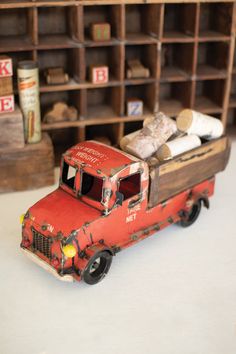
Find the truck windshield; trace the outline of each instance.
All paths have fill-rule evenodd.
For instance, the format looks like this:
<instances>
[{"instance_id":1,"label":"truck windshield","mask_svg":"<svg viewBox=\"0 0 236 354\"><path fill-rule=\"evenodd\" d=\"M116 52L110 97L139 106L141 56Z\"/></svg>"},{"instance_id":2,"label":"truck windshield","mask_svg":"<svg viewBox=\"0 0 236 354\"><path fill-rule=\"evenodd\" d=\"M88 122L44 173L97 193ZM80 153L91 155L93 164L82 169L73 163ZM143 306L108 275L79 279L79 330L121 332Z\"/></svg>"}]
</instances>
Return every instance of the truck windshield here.
<instances>
[{"instance_id":1,"label":"truck windshield","mask_svg":"<svg viewBox=\"0 0 236 354\"><path fill-rule=\"evenodd\" d=\"M74 187L75 181L76 169L72 166L66 163L66 161L64 161L63 169L62 174L62 182L69 187L73 189Z\"/></svg>"},{"instance_id":2,"label":"truck windshield","mask_svg":"<svg viewBox=\"0 0 236 354\"><path fill-rule=\"evenodd\" d=\"M102 198L103 180L102 178L98 178L97 176L94 176L85 172L82 173L81 191L81 195L85 196L96 201L101 202Z\"/></svg>"}]
</instances>

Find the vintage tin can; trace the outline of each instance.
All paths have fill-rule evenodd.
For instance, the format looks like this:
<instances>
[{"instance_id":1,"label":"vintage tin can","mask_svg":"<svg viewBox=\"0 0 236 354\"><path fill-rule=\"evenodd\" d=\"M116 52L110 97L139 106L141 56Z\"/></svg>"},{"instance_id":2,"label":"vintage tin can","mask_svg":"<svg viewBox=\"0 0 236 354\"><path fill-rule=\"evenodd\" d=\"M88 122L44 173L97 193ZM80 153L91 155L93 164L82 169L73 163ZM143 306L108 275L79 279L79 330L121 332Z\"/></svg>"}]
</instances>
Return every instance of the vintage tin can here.
<instances>
[{"instance_id":1,"label":"vintage tin can","mask_svg":"<svg viewBox=\"0 0 236 354\"><path fill-rule=\"evenodd\" d=\"M33 61L21 61L18 65L18 71L17 69L18 77L18 86L20 105L24 118L24 125L25 137L26 143L38 143L41 139L41 116L40 112L39 89L39 75L37 63Z\"/></svg>"}]
</instances>

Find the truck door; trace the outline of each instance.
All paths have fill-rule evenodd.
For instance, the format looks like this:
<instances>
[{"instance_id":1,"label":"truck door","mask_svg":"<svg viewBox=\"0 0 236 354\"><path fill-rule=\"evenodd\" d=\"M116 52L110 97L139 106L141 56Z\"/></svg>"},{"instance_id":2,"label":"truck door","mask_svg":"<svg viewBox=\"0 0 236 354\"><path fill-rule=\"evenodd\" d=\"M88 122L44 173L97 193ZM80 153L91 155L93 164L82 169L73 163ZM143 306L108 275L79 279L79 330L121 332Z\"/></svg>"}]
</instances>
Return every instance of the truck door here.
<instances>
[{"instance_id":1,"label":"truck door","mask_svg":"<svg viewBox=\"0 0 236 354\"><path fill-rule=\"evenodd\" d=\"M140 170L130 175L126 176L119 179L118 184L118 190L124 197L123 203L122 207L123 207L125 212L124 215L124 222L127 228L128 240L130 240L130 234L134 233L137 228L137 224L143 212L142 208L143 202L142 204L141 183L141 176L142 172Z\"/></svg>"}]
</instances>

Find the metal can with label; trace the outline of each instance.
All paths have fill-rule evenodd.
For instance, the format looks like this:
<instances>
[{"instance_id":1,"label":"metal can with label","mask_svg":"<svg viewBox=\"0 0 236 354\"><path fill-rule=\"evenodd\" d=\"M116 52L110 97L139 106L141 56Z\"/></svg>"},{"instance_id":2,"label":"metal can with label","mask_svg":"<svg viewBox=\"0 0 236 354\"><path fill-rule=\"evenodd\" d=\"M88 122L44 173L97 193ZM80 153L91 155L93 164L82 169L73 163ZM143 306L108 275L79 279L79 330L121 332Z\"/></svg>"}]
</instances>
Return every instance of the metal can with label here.
<instances>
[{"instance_id":1,"label":"metal can with label","mask_svg":"<svg viewBox=\"0 0 236 354\"><path fill-rule=\"evenodd\" d=\"M24 119L24 125L25 137L26 143L38 143L41 139L41 116L40 111L39 88L39 73L37 63L34 61L21 61L18 65L18 71L17 69L18 79L18 86L20 106L23 113Z\"/></svg>"}]
</instances>

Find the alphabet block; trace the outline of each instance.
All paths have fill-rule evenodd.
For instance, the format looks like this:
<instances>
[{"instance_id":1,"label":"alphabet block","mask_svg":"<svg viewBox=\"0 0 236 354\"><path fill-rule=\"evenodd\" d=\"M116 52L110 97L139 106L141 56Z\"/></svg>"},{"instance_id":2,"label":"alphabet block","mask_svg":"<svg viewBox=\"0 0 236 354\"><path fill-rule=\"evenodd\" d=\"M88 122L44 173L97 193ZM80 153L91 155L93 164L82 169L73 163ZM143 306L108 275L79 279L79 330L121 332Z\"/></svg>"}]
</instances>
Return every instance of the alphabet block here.
<instances>
[{"instance_id":1,"label":"alphabet block","mask_svg":"<svg viewBox=\"0 0 236 354\"><path fill-rule=\"evenodd\" d=\"M3 55L5 56L0 56L0 78L3 77L8 77L13 76L12 59L10 57Z\"/></svg>"},{"instance_id":2,"label":"alphabet block","mask_svg":"<svg viewBox=\"0 0 236 354\"><path fill-rule=\"evenodd\" d=\"M109 70L107 66L91 66L90 69L90 80L95 84L103 84L108 82L109 78Z\"/></svg>"},{"instance_id":3,"label":"alphabet block","mask_svg":"<svg viewBox=\"0 0 236 354\"><path fill-rule=\"evenodd\" d=\"M143 115L143 101L139 99L133 98L127 100L127 115L130 116L139 116Z\"/></svg>"},{"instance_id":4,"label":"alphabet block","mask_svg":"<svg viewBox=\"0 0 236 354\"><path fill-rule=\"evenodd\" d=\"M111 27L109 23L95 23L91 25L91 37L93 41L105 41L110 40L111 36Z\"/></svg>"},{"instance_id":5,"label":"alphabet block","mask_svg":"<svg viewBox=\"0 0 236 354\"><path fill-rule=\"evenodd\" d=\"M0 78L0 97L3 96L7 95L11 95L13 92L13 88L12 77L2 77L4 78Z\"/></svg>"},{"instance_id":6,"label":"alphabet block","mask_svg":"<svg viewBox=\"0 0 236 354\"><path fill-rule=\"evenodd\" d=\"M10 96L4 96L0 97L0 113L9 113L14 111L14 96L12 95L8 95Z\"/></svg>"}]
</instances>

